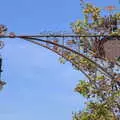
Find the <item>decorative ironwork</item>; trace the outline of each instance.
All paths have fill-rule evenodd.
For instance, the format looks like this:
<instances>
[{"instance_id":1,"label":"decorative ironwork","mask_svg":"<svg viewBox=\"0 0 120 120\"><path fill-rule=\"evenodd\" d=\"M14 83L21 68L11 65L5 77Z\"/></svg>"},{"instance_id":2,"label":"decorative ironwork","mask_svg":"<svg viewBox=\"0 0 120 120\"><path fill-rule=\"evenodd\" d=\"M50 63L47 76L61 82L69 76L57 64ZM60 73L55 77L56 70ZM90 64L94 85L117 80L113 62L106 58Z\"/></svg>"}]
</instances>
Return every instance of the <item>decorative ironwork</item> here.
<instances>
[{"instance_id":1,"label":"decorative ironwork","mask_svg":"<svg viewBox=\"0 0 120 120\"><path fill-rule=\"evenodd\" d=\"M62 49L63 54L66 54L66 50L78 55L79 56L80 56L90 61L98 67L98 69L99 69L104 73L106 74L107 73L108 76L111 77L113 76L106 72L104 68L102 65L101 67L99 61L95 62L94 59L94 57L92 57L92 52L91 51L87 51L91 54L91 56L88 57L88 56L84 54L84 51L80 50L81 51L77 52L75 46L78 46L78 42L74 42L77 41L79 37L79 41L80 39L80 37L92 37L92 38L94 37L96 40L96 37L100 38L99 37L101 36L97 35L99 36L95 35L97 36L85 36L75 35L68 34L70 35L58 35L60 34L54 35L55 34L49 35L36 35L32 36L24 35L18 36L12 33L12 35L10 34L7 36L2 36L0 37L7 38L18 38L25 39L29 40L27 39L34 41L32 40L37 40L39 42L45 43L46 46L51 48L59 53L62 51L59 49ZM53 40L43 40L43 38L51 38L52 36ZM72 41L66 39L69 37L70 38L71 36L72 40ZM69 46L68 42L72 42L71 46L70 44ZM62 41L63 40L64 37L64 43L65 41L64 46ZM73 49L70 48L72 47ZM74 36L74 40L73 38ZM82 42L81 44L83 44ZM80 46L80 43L79 44Z\"/></svg>"},{"instance_id":2,"label":"decorative ironwork","mask_svg":"<svg viewBox=\"0 0 120 120\"><path fill-rule=\"evenodd\" d=\"M104 74L105 74L110 78L114 77L113 76L105 70L104 65L106 61L103 59L104 64L102 65L99 60L95 61L94 50L92 52L92 49L88 49L88 44L83 42L78 42L78 40L80 41L81 39L79 38L84 37L85 39L90 38L94 39L93 40L93 43L97 38L98 40L101 36L105 38L106 37L120 37L120 36L116 36L94 35L84 36L72 34L50 34L34 35L15 35L15 33L9 33L8 35L0 36L2 38L18 38L28 40L31 42L35 43L36 44L35 42L37 41L37 45L39 41L39 45L44 46L50 49L55 52L56 50L57 54L60 54L65 55L70 52L70 53L74 53L75 54L79 57L80 55L80 57L88 60L94 64L97 68L99 70ZM76 46L78 47L83 46L83 49L78 51L76 50ZM89 51L86 51L91 55L89 56L87 55L85 51L85 49ZM91 48L94 47L94 44L92 44ZM71 60L75 62L77 60ZM79 66L79 70L81 67L82 66ZM64 44L63 41L63 37L64 39ZM46 40L43 39L48 39ZM71 37L71 41L70 39ZM70 56L69 54L68 56Z\"/></svg>"},{"instance_id":3,"label":"decorative ironwork","mask_svg":"<svg viewBox=\"0 0 120 120\"><path fill-rule=\"evenodd\" d=\"M79 34L80 28L78 29L75 28L75 32L74 29L72 34L57 33L44 33L36 35L17 35L13 32L6 34L7 29L4 25L0 25L0 38L4 39L5 38L11 38L11 39L15 38L19 38L28 41L46 48L54 52L63 58L71 62L74 67L79 70L84 74L85 74L88 79L94 79L94 75L95 77L98 71L109 79L116 79L115 74L119 73L118 69L120 68L120 36L115 34L108 34L110 33L114 33L118 29L120 24L120 20L116 19L116 17L112 15L107 16L103 17L100 19L97 18L96 14L94 14L91 19L93 19L97 22L93 24L94 23L89 23L88 21L89 27L93 26L92 28L93 32L90 33L92 34L82 34L84 35ZM114 10L116 8L113 6L108 6L106 9L110 11ZM2 41L0 43L0 48L3 48L4 45ZM94 8L99 14L99 9L95 8L91 6L93 10ZM82 61L87 61L86 64L83 64ZM88 7L85 12L87 13L89 6ZM98 23L98 26L94 25ZM87 28L86 31L90 31ZM108 65L106 67L106 64L110 64ZM98 33L97 35L95 34Z\"/></svg>"}]
</instances>

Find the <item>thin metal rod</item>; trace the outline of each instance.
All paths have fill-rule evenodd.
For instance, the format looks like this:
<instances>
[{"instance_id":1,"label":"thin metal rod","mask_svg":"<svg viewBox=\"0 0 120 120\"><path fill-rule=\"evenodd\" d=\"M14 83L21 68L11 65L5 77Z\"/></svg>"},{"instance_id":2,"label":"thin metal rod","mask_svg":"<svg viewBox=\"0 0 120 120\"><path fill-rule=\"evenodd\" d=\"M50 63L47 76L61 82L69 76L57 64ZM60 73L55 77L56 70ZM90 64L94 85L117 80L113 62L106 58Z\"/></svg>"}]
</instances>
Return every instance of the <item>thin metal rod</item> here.
<instances>
[{"instance_id":1,"label":"thin metal rod","mask_svg":"<svg viewBox=\"0 0 120 120\"><path fill-rule=\"evenodd\" d=\"M11 37L10 35L6 35L2 36L1 34L0 38L18 38L31 37L120 37L120 35L81 35L77 34L79 35L73 34L43 34L39 35L16 35Z\"/></svg>"}]
</instances>

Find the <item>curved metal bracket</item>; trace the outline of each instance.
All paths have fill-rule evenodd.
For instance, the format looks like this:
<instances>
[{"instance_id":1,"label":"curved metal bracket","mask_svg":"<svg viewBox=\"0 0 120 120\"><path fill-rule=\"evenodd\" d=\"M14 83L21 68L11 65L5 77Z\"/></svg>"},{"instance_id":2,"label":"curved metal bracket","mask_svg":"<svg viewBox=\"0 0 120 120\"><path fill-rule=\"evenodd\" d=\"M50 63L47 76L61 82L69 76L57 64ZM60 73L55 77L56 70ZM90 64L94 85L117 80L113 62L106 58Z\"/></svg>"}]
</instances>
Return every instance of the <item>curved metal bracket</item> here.
<instances>
[{"instance_id":1,"label":"curved metal bracket","mask_svg":"<svg viewBox=\"0 0 120 120\"><path fill-rule=\"evenodd\" d=\"M113 76L109 73L103 68L98 64L86 56L74 50L72 50L72 49L62 45L46 40L43 40L38 38L28 37L21 37L19 38L23 39L27 40L25 39L29 40L27 39L31 40L35 40L41 42L48 43L59 47L69 51L78 55L88 60L92 63L98 68L99 68L99 70L106 74L110 79L113 79Z\"/></svg>"}]
</instances>

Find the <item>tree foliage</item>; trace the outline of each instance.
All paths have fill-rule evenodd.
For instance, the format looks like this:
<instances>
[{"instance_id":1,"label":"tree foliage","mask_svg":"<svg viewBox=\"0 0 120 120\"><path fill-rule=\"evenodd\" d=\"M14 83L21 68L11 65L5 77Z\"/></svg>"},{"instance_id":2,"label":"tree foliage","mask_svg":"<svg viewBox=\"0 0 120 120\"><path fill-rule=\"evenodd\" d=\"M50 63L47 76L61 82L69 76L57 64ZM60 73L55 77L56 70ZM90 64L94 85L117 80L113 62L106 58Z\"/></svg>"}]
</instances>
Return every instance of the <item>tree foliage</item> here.
<instances>
[{"instance_id":1,"label":"tree foliage","mask_svg":"<svg viewBox=\"0 0 120 120\"><path fill-rule=\"evenodd\" d=\"M107 63L107 67L103 66L103 68L107 70L113 77L114 78L109 78L104 74L98 71L97 66L88 60L71 52L68 52L65 56L65 58L60 58L61 63L65 63L66 59L70 61L71 60L75 69L79 70L79 68L86 72L88 80L80 80L75 89L75 91L79 93L85 97L88 101L86 104L86 108L83 110L79 112L74 113L73 118L73 120L120 120L120 81L119 72L115 71L119 71L119 67L120 65L116 64L117 62L120 63L119 59L118 58L116 63L113 63L107 59L105 57L104 61L106 66ZM102 16L100 8L97 7L91 4L85 3L81 0L83 6L84 20L78 20L75 22L71 24L72 29L75 34L84 35L97 35L95 34L104 35L120 35L120 29L115 22L120 22L120 13L115 13L111 15L107 16ZM81 44L79 49L83 49L83 53L88 53L87 56L93 60L97 59L96 58L96 49L94 49L92 39L90 38L81 37L80 40ZM96 60L101 61L101 57ZM86 44L87 42L87 46L85 46ZM99 61L98 64L99 62L101 66L101 64ZM78 67L74 66L77 65ZM118 69L115 68L118 67Z\"/></svg>"}]
</instances>

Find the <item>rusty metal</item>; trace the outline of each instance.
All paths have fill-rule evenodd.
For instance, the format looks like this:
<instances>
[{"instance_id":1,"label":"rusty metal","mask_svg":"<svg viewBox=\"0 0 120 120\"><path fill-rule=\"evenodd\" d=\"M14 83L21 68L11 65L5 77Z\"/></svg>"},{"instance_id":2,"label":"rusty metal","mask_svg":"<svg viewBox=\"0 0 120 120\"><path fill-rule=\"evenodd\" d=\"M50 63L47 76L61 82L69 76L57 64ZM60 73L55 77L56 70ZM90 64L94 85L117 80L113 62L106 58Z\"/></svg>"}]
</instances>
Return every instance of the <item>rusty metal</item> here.
<instances>
[{"instance_id":1,"label":"rusty metal","mask_svg":"<svg viewBox=\"0 0 120 120\"><path fill-rule=\"evenodd\" d=\"M86 56L72 49L62 45L54 43L50 41L44 40L37 38L30 38L32 37L28 38L29 37L25 38L27 37L22 37L22 39L35 40L39 41L40 42L45 42L46 44L46 42L50 44L55 45L59 47L72 52L88 60L94 64L94 66L95 64L97 68L98 66L98 70L99 69L104 73L110 78L113 79L113 76L109 73L102 67L98 64Z\"/></svg>"},{"instance_id":2,"label":"rusty metal","mask_svg":"<svg viewBox=\"0 0 120 120\"><path fill-rule=\"evenodd\" d=\"M0 38L9 38L13 39L14 38L18 38L26 40L35 44L37 44L43 47L45 47L63 57L69 61L75 66L85 74L86 74L87 78L89 78L89 77L88 73L85 73L80 64L78 66L75 60L69 59L65 57L69 52L81 57L89 61L95 65L98 71L99 71L103 74L105 74L108 78L112 79L115 77L110 73L104 68L104 63L102 67L100 63L99 65L99 61L95 61L94 59L94 55L93 57L91 57L86 54L84 54L84 51L82 51L78 50L80 45L81 45L80 41L81 37L85 38L83 39L90 38L94 39L102 37L103 39L104 37L111 38L115 38L119 40L120 36L120 35L88 35L71 34L58 34L50 33L46 34L30 35L16 35L16 34L12 32L8 34L2 34L1 33ZM85 50L86 49L88 53L92 55L95 52L93 51L88 49L89 46L88 45L87 40L86 42L82 42L84 43L84 47L86 46ZM76 48L77 46L77 50ZM104 61L105 63L105 60Z\"/></svg>"},{"instance_id":3,"label":"rusty metal","mask_svg":"<svg viewBox=\"0 0 120 120\"><path fill-rule=\"evenodd\" d=\"M30 35L16 35L12 33L11 35L11 33L8 35L0 35L0 38L25 38L29 37L30 39L30 37L41 38L47 38L52 37L57 38L55 37L61 38L63 37L66 38L72 37L71 38L75 37L73 38L77 37L75 38L82 37L120 37L120 35L86 35L72 34L44 34Z\"/></svg>"},{"instance_id":4,"label":"rusty metal","mask_svg":"<svg viewBox=\"0 0 120 120\"><path fill-rule=\"evenodd\" d=\"M91 82L92 78L90 78L88 74L82 69L84 68L80 68L82 67L78 64L75 64L73 60L67 58L66 55L67 53L71 53L70 52L64 51L66 54L63 54L59 52L58 51L53 49L48 46L35 41L30 41L32 40L24 39L27 40L29 42L36 44L48 49L49 50L50 50L55 53L64 58L71 63L79 70L80 70Z\"/></svg>"},{"instance_id":5,"label":"rusty metal","mask_svg":"<svg viewBox=\"0 0 120 120\"><path fill-rule=\"evenodd\" d=\"M56 38L65 38L70 37L68 38L72 37L71 38L75 37L73 38L88 37L100 37L100 36L104 37L108 36L106 37L115 37L119 38L120 36L116 35L118 36L113 35L115 36L101 35L92 35L84 36L80 35L68 34L50 34L34 35L15 35L15 33L11 33L8 35L6 35L2 36L1 34L0 38L18 38L23 39L36 40L40 42L44 42L48 44L46 45L53 45L53 49L56 51L58 50L58 46L59 47L66 50L70 51L88 60L97 66L100 70L106 74L108 74L106 75L110 78L113 78L113 76L109 73L101 66L97 63L86 56L85 55L78 52L77 51L70 48L66 46L59 44L59 40L56 40ZM45 40L42 38L52 38L50 37L54 38L53 41ZM65 41L68 43L68 40Z\"/></svg>"}]
</instances>

